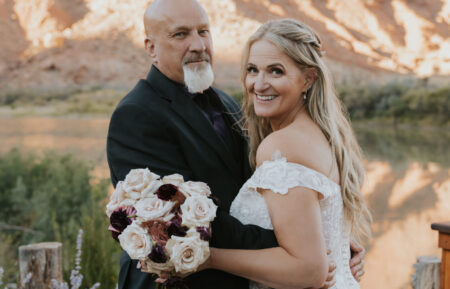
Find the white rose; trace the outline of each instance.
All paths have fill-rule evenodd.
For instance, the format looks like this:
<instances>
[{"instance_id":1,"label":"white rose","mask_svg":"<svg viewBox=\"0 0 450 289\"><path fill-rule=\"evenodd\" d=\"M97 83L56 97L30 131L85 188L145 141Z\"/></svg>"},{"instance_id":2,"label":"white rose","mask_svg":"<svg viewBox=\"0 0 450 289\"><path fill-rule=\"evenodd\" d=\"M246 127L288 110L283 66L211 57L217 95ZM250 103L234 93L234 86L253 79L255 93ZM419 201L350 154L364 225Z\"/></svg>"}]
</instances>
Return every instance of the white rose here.
<instances>
[{"instance_id":1,"label":"white rose","mask_svg":"<svg viewBox=\"0 0 450 289\"><path fill-rule=\"evenodd\" d=\"M174 174L166 176L165 175L162 179L162 182L165 184L171 184L177 186L181 185L184 181L184 179L182 175L178 174Z\"/></svg>"},{"instance_id":2,"label":"white rose","mask_svg":"<svg viewBox=\"0 0 450 289\"><path fill-rule=\"evenodd\" d=\"M159 175L154 174L147 168L143 169L134 169L129 172L124 180L123 189L127 194L128 198L137 199L152 196L158 188L163 184L159 179Z\"/></svg>"},{"instance_id":3,"label":"white rose","mask_svg":"<svg viewBox=\"0 0 450 289\"><path fill-rule=\"evenodd\" d=\"M128 199L127 200L125 191L123 189L123 182L119 181L117 184L115 189L110 198L110 200L106 207L106 213L109 218L113 212L118 208L121 207L132 206L134 205L136 201L132 199Z\"/></svg>"},{"instance_id":4,"label":"white rose","mask_svg":"<svg viewBox=\"0 0 450 289\"><path fill-rule=\"evenodd\" d=\"M164 263L158 263L154 262L148 258L144 260L140 260L141 270L142 271L148 273L152 273L157 274L159 277L163 271L167 272L168 271L172 271L174 267L172 263L172 262L169 261Z\"/></svg>"},{"instance_id":5,"label":"white rose","mask_svg":"<svg viewBox=\"0 0 450 289\"><path fill-rule=\"evenodd\" d=\"M161 200L157 196L153 196L153 197L141 199L134 206L137 212L136 215L141 218L145 221L160 219L166 221L170 221L174 217L174 213L170 213L175 204L174 202Z\"/></svg>"},{"instance_id":6,"label":"white rose","mask_svg":"<svg viewBox=\"0 0 450 289\"><path fill-rule=\"evenodd\" d=\"M131 259L142 259L146 258L150 253L152 249L152 244L151 239L149 235L146 230L141 227L134 222L126 227L126 228L118 237L121 247L127 252Z\"/></svg>"},{"instance_id":7,"label":"white rose","mask_svg":"<svg viewBox=\"0 0 450 289\"><path fill-rule=\"evenodd\" d=\"M197 182L190 181L183 183L179 186L179 190L186 198L192 196L198 195L209 196L211 195L211 191L207 184L206 184L202 182Z\"/></svg>"},{"instance_id":8,"label":"white rose","mask_svg":"<svg viewBox=\"0 0 450 289\"><path fill-rule=\"evenodd\" d=\"M200 234L191 229L185 237L172 236L168 241L166 245L166 249L170 256L170 260L173 264L176 272L182 273L182 274L186 273L195 272L199 265L200 265L206 261L210 254L208 242L200 240Z\"/></svg>"},{"instance_id":9,"label":"white rose","mask_svg":"<svg viewBox=\"0 0 450 289\"><path fill-rule=\"evenodd\" d=\"M200 195L186 198L185 202L180 206L182 214L182 225L185 225L189 227L205 226L205 227L209 226L210 222L215 218L216 214L217 207L213 201L205 196Z\"/></svg>"}]
</instances>

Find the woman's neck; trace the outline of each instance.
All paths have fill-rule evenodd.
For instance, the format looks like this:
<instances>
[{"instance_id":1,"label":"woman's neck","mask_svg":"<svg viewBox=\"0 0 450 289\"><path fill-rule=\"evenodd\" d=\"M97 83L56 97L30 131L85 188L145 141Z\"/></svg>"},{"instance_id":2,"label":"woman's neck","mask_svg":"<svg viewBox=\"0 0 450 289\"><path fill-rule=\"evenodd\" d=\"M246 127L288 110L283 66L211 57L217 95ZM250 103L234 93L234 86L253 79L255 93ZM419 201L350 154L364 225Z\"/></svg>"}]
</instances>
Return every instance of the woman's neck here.
<instances>
[{"instance_id":1,"label":"woman's neck","mask_svg":"<svg viewBox=\"0 0 450 289\"><path fill-rule=\"evenodd\" d=\"M269 119L269 122L273 132L274 131L280 130L288 126L294 122L297 119L308 115L303 105L296 110L294 110L290 113L286 115L276 118Z\"/></svg>"}]
</instances>

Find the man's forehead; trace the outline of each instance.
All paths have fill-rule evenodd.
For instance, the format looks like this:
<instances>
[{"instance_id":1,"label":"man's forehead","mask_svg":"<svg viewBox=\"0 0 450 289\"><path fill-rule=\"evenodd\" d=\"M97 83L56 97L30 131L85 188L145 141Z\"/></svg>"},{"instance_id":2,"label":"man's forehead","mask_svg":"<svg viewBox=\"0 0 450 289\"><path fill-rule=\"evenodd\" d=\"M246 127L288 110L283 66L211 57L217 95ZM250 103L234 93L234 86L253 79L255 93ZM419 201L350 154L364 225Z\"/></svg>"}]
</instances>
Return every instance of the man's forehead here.
<instances>
[{"instance_id":1,"label":"man's forehead","mask_svg":"<svg viewBox=\"0 0 450 289\"><path fill-rule=\"evenodd\" d=\"M205 13L201 13L199 10L198 13L177 13L172 11L161 16L161 20L164 22L166 29L171 30L179 28L183 28L192 29L200 27L209 27L209 22L207 17Z\"/></svg>"}]
</instances>

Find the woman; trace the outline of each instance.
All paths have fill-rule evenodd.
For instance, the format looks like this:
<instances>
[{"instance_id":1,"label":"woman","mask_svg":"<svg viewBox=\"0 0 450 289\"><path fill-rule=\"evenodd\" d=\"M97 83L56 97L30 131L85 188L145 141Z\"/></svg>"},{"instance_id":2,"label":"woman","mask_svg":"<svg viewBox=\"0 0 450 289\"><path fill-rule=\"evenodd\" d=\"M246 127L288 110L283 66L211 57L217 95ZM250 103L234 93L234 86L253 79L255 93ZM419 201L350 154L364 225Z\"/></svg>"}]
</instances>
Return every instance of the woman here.
<instances>
[{"instance_id":1,"label":"woman","mask_svg":"<svg viewBox=\"0 0 450 289\"><path fill-rule=\"evenodd\" d=\"M335 288L343 289L360 288L350 271L349 264L350 255L349 242L351 237L369 236L370 215L360 192L364 174L360 150L348 121L335 94L328 71L321 57L321 44L319 38L308 26L291 19L285 19L264 23L249 40L244 53L242 78L245 89L243 106L250 143L250 162L256 169L253 175L243 186L231 207L231 214L246 224L251 223L266 228L274 228L280 247L261 250L237 250L212 248L208 267L229 272L256 281L250 287L261 288L268 286L278 288L321 287L325 283L328 271L327 248L331 250L330 257L336 264Z\"/></svg>"}]
</instances>

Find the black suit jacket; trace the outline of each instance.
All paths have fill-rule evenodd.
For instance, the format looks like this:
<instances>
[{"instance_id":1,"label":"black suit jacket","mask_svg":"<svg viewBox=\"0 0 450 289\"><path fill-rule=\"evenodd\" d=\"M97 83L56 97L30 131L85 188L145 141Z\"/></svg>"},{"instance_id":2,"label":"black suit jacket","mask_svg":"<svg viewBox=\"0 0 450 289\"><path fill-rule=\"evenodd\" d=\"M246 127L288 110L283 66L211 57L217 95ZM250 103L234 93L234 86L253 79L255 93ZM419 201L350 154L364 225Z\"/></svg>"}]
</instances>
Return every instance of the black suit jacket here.
<instances>
[{"instance_id":1,"label":"black suit jacket","mask_svg":"<svg viewBox=\"0 0 450 289\"><path fill-rule=\"evenodd\" d=\"M113 185L124 178L131 169L148 167L151 171L162 176L175 173L183 175L186 180L203 181L209 185L213 194L219 198L221 203L216 218L212 224L212 237L211 246L221 248L259 249L278 246L273 232L253 225L244 225L229 215L229 209L232 201L245 181L249 178L251 172L247 158L246 142L236 126L232 127L234 141L238 149L233 151L216 132L210 123L188 95L183 86L169 79L153 66L150 71L146 80L140 80L131 92L119 103L112 116L110 123L107 142L107 156ZM205 270L185 278L190 289L203 288L237 288L248 289L248 280L218 270ZM156 288L151 274L143 273L136 267L137 262L123 252L121 257L119 279L119 289L143 289ZM233 99L221 91L211 88L220 98L225 110L226 121L230 125L237 122L240 116L240 108Z\"/></svg>"}]
</instances>

